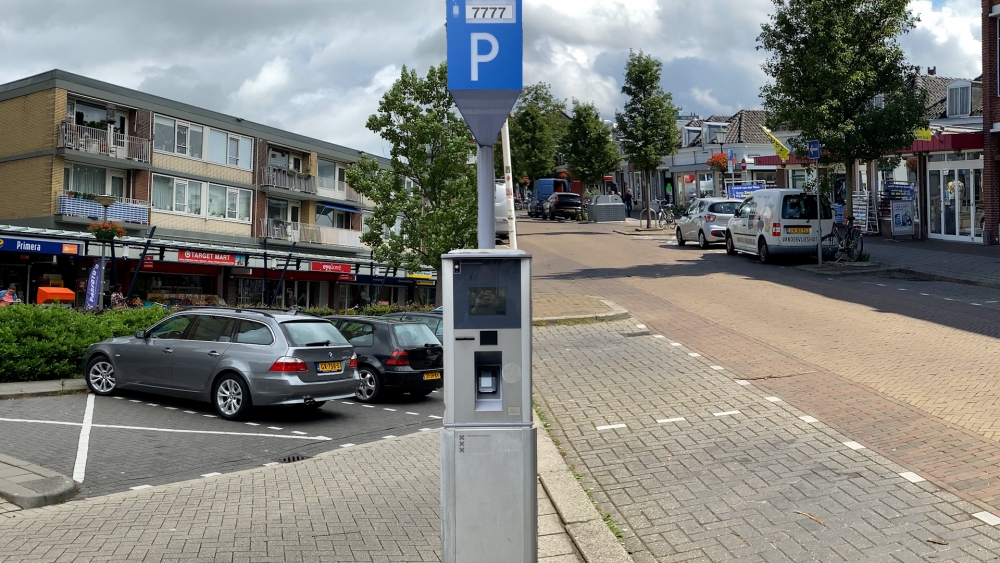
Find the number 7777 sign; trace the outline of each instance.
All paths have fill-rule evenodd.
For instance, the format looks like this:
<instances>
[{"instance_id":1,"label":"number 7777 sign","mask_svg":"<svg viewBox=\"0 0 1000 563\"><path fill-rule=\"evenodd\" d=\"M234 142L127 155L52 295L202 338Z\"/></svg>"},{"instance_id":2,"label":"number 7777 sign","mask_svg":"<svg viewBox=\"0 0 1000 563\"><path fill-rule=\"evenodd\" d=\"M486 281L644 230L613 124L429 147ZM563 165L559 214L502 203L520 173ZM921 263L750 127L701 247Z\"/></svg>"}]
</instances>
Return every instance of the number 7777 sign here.
<instances>
[{"instance_id":1,"label":"number 7777 sign","mask_svg":"<svg viewBox=\"0 0 1000 563\"><path fill-rule=\"evenodd\" d=\"M522 68L523 44L522 0L446 0L447 10L448 76L448 88L480 145L492 146L506 117L523 88Z\"/></svg>"}]
</instances>

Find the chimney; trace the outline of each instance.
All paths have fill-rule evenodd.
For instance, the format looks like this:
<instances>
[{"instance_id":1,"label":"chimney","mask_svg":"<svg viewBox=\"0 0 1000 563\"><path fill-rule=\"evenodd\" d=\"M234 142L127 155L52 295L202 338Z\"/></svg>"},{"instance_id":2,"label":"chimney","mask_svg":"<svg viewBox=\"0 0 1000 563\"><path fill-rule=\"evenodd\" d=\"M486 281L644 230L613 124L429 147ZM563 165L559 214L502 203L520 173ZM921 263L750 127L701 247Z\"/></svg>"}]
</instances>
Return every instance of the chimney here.
<instances>
[{"instance_id":1,"label":"chimney","mask_svg":"<svg viewBox=\"0 0 1000 563\"><path fill-rule=\"evenodd\" d=\"M927 72L928 75L931 76L936 76L936 66L934 67L928 67Z\"/></svg>"}]
</instances>

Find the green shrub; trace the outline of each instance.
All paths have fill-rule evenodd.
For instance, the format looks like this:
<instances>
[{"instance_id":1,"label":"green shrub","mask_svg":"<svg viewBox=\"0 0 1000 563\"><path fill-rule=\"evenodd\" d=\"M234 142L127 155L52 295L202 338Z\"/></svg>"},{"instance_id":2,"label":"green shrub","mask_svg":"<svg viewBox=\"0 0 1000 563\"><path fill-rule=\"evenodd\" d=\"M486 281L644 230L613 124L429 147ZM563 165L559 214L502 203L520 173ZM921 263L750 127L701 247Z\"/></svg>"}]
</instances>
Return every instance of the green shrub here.
<instances>
[{"instance_id":1,"label":"green shrub","mask_svg":"<svg viewBox=\"0 0 1000 563\"><path fill-rule=\"evenodd\" d=\"M77 377L81 375L80 363L88 346L111 337L131 335L140 329L146 329L170 313L161 307L83 313L67 308L20 305L0 308L0 382L45 380Z\"/></svg>"}]
</instances>

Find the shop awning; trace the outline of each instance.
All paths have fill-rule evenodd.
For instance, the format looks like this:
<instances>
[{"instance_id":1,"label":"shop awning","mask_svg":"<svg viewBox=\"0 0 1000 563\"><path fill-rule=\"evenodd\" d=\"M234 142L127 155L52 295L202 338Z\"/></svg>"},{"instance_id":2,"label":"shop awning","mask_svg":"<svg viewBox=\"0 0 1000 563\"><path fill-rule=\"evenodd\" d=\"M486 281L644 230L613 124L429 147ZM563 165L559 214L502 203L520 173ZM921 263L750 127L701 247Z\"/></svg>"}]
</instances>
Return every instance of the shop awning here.
<instances>
[{"instance_id":1,"label":"shop awning","mask_svg":"<svg viewBox=\"0 0 1000 563\"><path fill-rule=\"evenodd\" d=\"M324 201L320 201L318 204L328 207L344 211L353 213L357 213L361 212L360 207L353 207L345 204L328 202Z\"/></svg>"}]
</instances>

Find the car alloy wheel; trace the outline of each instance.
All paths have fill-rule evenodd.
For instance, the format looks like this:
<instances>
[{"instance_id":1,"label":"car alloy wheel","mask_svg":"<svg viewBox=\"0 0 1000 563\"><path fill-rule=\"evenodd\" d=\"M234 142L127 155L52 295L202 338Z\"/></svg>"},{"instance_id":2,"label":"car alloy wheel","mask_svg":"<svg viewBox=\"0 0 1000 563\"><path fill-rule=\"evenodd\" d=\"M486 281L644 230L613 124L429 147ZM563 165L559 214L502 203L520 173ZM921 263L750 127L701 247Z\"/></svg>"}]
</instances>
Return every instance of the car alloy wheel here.
<instances>
[{"instance_id":1,"label":"car alloy wheel","mask_svg":"<svg viewBox=\"0 0 1000 563\"><path fill-rule=\"evenodd\" d=\"M698 244L701 249L705 249L709 248L709 244L703 232L699 230L698 239Z\"/></svg>"},{"instance_id":2,"label":"car alloy wheel","mask_svg":"<svg viewBox=\"0 0 1000 563\"><path fill-rule=\"evenodd\" d=\"M250 398L249 393L242 379L234 375L226 375L217 383L214 395L214 405L217 411L223 418L230 419L235 419L239 417L248 410L250 403Z\"/></svg>"},{"instance_id":3,"label":"car alloy wheel","mask_svg":"<svg viewBox=\"0 0 1000 563\"><path fill-rule=\"evenodd\" d=\"M102 356L91 361L88 369L87 378L87 382L88 386L92 392L98 395L109 395L116 389L116 381L114 368L110 361Z\"/></svg>"},{"instance_id":4,"label":"car alloy wheel","mask_svg":"<svg viewBox=\"0 0 1000 563\"><path fill-rule=\"evenodd\" d=\"M372 368L364 367L359 370L360 381L355 394L358 400L364 402L371 402L375 400L379 393L380 389L380 385L378 377Z\"/></svg>"}]
</instances>

